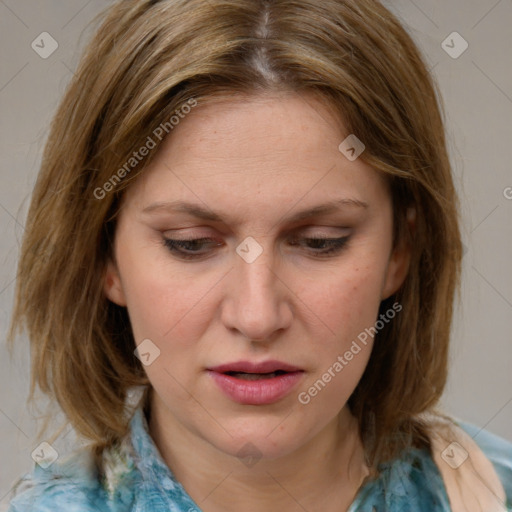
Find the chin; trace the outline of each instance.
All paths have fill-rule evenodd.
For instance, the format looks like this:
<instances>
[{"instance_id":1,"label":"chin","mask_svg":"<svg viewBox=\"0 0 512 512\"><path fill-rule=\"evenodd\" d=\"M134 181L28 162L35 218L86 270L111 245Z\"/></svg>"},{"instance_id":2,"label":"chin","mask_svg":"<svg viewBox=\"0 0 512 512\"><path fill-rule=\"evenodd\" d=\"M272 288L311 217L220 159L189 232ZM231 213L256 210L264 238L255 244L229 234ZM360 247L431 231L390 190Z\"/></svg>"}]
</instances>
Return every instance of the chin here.
<instances>
[{"instance_id":1,"label":"chin","mask_svg":"<svg viewBox=\"0 0 512 512\"><path fill-rule=\"evenodd\" d=\"M278 418L270 417L258 419L254 417L229 422L224 420L222 424L225 429L221 437L211 438L212 430L203 433L203 438L219 450L232 456L242 459L242 462L264 459L269 460L285 457L299 448L309 440L308 432L298 430L291 422L291 415L287 417L286 413Z\"/></svg>"}]
</instances>

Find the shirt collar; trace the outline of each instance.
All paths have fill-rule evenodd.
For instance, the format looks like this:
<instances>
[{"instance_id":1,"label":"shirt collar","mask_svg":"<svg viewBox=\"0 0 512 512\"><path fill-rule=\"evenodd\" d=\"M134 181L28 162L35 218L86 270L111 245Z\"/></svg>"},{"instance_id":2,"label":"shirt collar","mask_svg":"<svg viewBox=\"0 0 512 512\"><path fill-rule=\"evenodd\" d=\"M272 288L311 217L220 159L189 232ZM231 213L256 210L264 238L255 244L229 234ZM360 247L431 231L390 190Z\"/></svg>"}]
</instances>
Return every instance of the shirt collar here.
<instances>
[{"instance_id":1,"label":"shirt collar","mask_svg":"<svg viewBox=\"0 0 512 512\"><path fill-rule=\"evenodd\" d=\"M363 506L382 504L383 500L394 510L410 510L408 504L413 497L421 502L436 503L435 510L444 510L448 503L441 477L436 469L435 464L424 450L411 449L398 458L380 466L381 474L376 480L366 483L360 491L349 509L350 512L358 510ZM177 480L164 461L149 433L149 426L142 407L138 407L130 422L130 438L135 465L142 476L143 484L157 488L161 499L152 510L159 510L159 503L181 508L169 508L160 510L175 510L190 512L200 511L200 509ZM430 485L425 485L425 475L430 476L426 480ZM399 502L404 508L396 507Z\"/></svg>"},{"instance_id":2,"label":"shirt collar","mask_svg":"<svg viewBox=\"0 0 512 512\"><path fill-rule=\"evenodd\" d=\"M130 451L131 466L138 471L138 477L140 485L136 486L140 502L145 504L142 510L167 511L201 512L199 506L194 502L166 464L161 454L150 435L148 424L143 407L139 406L135 411L130 423L130 432L124 442L125 450Z\"/></svg>"},{"instance_id":3,"label":"shirt collar","mask_svg":"<svg viewBox=\"0 0 512 512\"><path fill-rule=\"evenodd\" d=\"M136 408L136 410L130 422L131 438L131 442L136 454L137 464L143 475L148 471L165 474L173 479L175 479L168 467L165 463L158 449L150 435L148 423L142 407Z\"/></svg>"}]
</instances>

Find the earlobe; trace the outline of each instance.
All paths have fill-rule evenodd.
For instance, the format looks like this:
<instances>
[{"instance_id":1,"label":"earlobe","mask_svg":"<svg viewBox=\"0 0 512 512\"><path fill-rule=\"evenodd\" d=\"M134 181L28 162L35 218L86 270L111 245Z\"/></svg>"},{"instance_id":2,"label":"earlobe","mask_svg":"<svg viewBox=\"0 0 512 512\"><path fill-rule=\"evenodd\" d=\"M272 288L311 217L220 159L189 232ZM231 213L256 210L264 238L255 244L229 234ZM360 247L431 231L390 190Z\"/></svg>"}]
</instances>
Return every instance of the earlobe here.
<instances>
[{"instance_id":1,"label":"earlobe","mask_svg":"<svg viewBox=\"0 0 512 512\"><path fill-rule=\"evenodd\" d=\"M381 300L387 299L392 295L397 292L402 285L408 273L411 259L412 246L408 242L409 237L404 236L394 249L388 264L387 272L382 294ZM412 237L414 235L416 223L416 210L413 208L408 208L406 217L407 227Z\"/></svg>"},{"instance_id":2,"label":"earlobe","mask_svg":"<svg viewBox=\"0 0 512 512\"><path fill-rule=\"evenodd\" d=\"M105 294L107 298L116 304L120 306L127 306L125 296L118 269L113 261L109 260L106 270L103 289Z\"/></svg>"}]
</instances>

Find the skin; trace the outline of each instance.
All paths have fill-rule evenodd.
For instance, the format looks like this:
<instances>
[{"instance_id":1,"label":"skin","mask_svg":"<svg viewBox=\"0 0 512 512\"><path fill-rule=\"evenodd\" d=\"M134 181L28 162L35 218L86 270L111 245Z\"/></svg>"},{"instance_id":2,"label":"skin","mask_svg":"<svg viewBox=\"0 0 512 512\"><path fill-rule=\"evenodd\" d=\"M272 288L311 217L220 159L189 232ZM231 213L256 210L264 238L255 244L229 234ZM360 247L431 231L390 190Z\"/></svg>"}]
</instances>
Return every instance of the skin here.
<instances>
[{"instance_id":1,"label":"skin","mask_svg":"<svg viewBox=\"0 0 512 512\"><path fill-rule=\"evenodd\" d=\"M298 401L298 394L309 389L349 348L360 332L376 323L380 302L398 290L406 275L410 256L407 247L392 247L392 206L389 191L381 175L360 160L349 161L337 148L349 133L332 114L333 110L312 95L268 94L247 97L233 96L226 100L200 104L172 131L145 172L126 193L115 232L115 261L109 262L104 289L110 300L128 309L136 343L149 338L162 352L145 370L154 390L151 406L150 432L166 463L201 509L208 512L259 511L347 510L367 472L356 422L345 404L362 376L371 352L371 341L305 406ZM238 360L265 361L273 358L302 368L305 372L295 390L272 405L241 405L230 400L214 383L205 368ZM192 202L220 214L222 221L205 220L163 207L144 212L150 205L177 200ZM213 238L214 243L187 248L203 254L196 260L184 260L164 246L163 238ZM292 223L287 220L293 214L334 199L352 199L367 205L344 204L334 213L314 216ZM323 257L317 253L326 246L308 245L307 237L336 238L350 236L342 251ZM264 250L254 262L248 264L235 250L250 235ZM248 466L237 454L243 447L251 446L258 462Z\"/></svg>"}]
</instances>

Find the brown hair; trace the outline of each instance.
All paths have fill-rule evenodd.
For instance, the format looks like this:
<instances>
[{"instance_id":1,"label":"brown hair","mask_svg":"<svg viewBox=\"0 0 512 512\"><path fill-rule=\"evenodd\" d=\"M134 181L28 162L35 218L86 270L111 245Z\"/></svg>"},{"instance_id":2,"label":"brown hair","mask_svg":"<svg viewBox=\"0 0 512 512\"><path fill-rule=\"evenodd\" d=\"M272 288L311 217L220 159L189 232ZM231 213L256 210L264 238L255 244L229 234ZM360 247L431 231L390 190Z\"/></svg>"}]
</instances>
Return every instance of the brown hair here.
<instances>
[{"instance_id":1,"label":"brown hair","mask_svg":"<svg viewBox=\"0 0 512 512\"><path fill-rule=\"evenodd\" d=\"M418 414L433 409L445 386L453 297L459 283L461 248L456 201L437 90L416 45L395 17L376 0L123 0L109 8L77 71L54 118L31 203L19 264L16 298L10 336L25 325L32 345L32 398L36 386L56 399L76 430L91 441L98 452L119 440L127 432L126 393L134 386L150 386L141 364L133 353L135 346L126 310L107 300L102 288L106 263L110 259L116 215L123 192L153 159L154 149L140 162L125 165L151 136L157 147L160 141L153 131L168 120L188 103L206 101L214 95L276 91L311 92L329 102L349 129L367 146L361 158L388 177L394 205L395 242L407 236L413 248L409 274L399 291L382 304L382 312L397 300L405 311L378 333L367 369L348 403L358 421L367 456L374 466L396 455L402 447L429 442ZM413 205L417 213L414 235L406 229L406 210Z\"/></svg>"}]
</instances>

